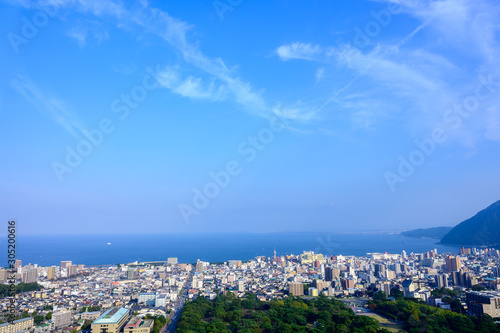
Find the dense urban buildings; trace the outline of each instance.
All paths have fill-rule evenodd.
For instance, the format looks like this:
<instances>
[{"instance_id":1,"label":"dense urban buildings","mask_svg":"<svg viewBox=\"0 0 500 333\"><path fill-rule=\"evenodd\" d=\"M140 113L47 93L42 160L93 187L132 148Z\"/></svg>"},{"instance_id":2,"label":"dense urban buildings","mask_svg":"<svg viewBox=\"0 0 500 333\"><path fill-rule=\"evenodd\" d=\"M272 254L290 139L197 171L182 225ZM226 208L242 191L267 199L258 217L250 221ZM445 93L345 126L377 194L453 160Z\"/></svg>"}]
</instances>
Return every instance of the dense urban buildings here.
<instances>
[{"instance_id":1,"label":"dense urban buildings","mask_svg":"<svg viewBox=\"0 0 500 333\"><path fill-rule=\"evenodd\" d=\"M254 293L259 300L281 299L289 295L313 297L321 294L332 297L366 297L379 290L390 297L396 289L406 297L419 299L430 305L450 310L449 299L433 296L433 290L446 288L462 296L456 299L470 315L500 317L500 252L495 249L471 249L461 248L461 254L451 253L440 254L435 250L424 253L370 253L365 256L325 255L306 250L303 254L266 257L259 256L247 261L232 260L222 263L211 263L200 260L192 264L178 262L177 258L168 258L166 262L117 264L112 266L85 267L66 260L58 266L42 267L30 264L23 266L20 260L15 275L17 282L37 282L43 289L18 294L14 303L16 311L32 318L17 321L15 325L0 325L0 333L14 333L24 330L33 331L37 333L77 331L86 325L90 326L92 333L151 333L153 323L146 316L164 315L167 319L178 311L186 298L205 297L212 300L219 294L233 293L237 297L244 297L246 293ZM0 311L6 312L10 301L7 297L0 300ZM0 282L7 284L7 270L0 269ZM37 318L37 325L32 321Z\"/></svg>"}]
</instances>

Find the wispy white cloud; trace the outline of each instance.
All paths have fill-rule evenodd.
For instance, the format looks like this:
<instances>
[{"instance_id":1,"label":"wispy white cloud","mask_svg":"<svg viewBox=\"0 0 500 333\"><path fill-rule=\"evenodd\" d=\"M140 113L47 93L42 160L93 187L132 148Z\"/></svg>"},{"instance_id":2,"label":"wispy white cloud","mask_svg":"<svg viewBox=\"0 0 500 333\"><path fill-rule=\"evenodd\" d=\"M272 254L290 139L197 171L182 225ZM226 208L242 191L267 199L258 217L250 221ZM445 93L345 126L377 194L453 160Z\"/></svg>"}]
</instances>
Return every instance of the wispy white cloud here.
<instances>
[{"instance_id":1,"label":"wispy white cloud","mask_svg":"<svg viewBox=\"0 0 500 333\"><path fill-rule=\"evenodd\" d=\"M189 98L204 98L214 100L231 99L249 111L261 117L268 118L273 115L275 107L263 98L263 90L254 88L250 83L245 81L228 68L222 59L207 57L201 50L197 42L189 39L188 34L194 27L186 22L171 16L166 12L156 8L151 8L147 1L142 1L135 6L128 8L121 3L105 0L42 0L39 4L56 6L60 9L64 8L94 15L98 17L108 15L116 18L119 28L131 29L133 25L141 27L145 31L160 37L181 53L186 63L200 70L206 78L197 77L186 75L184 79L179 78L168 85L164 85L175 93ZM301 120L309 118L310 110L304 110L293 108L294 112L283 112L291 119ZM71 37L75 38L80 44L84 46L88 33L77 30L70 31ZM167 68L165 73L161 74L166 77L173 74ZM20 4L26 6L33 6L21 0Z\"/></svg>"},{"instance_id":2,"label":"wispy white cloud","mask_svg":"<svg viewBox=\"0 0 500 333\"><path fill-rule=\"evenodd\" d=\"M298 120L306 122L312 120L317 117L317 114L319 110L315 107L307 106L303 105L300 101L295 103L293 105L285 106L279 103L273 106L272 110L273 114L282 118Z\"/></svg>"},{"instance_id":3,"label":"wispy white cloud","mask_svg":"<svg viewBox=\"0 0 500 333\"><path fill-rule=\"evenodd\" d=\"M372 51L367 53L363 53L358 49L347 46L337 51L336 55L337 61L341 64L359 73L372 78L380 83L384 83L390 86L396 94L406 95L418 93L419 95L426 94L430 92L442 90L444 86L439 78L434 77L429 73L426 75L422 73L418 64L419 61L415 61L411 64L397 59L399 55L397 50L393 51L387 48L377 47ZM414 57L418 54L412 54Z\"/></svg>"},{"instance_id":4,"label":"wispy white cloud","mask_svg":"<svg viewBox=\"0 0 500 333\"><path fill-rule=\"evenodd\" d=\"M275 51L282 60L297 59L313 60L316 56L322 52L319 45L314 45L307 43L295 42L295 43L279 46Z\"/></svg>"},{"instance_id":5,"label":"wispy white cloud","mask_svg":"<svg viewBox=\"0 0 500 333\"><path fill-rule=\"evenodd\" d=\"M39 110L46 116L55 122L73 136L77 138L81 135L81 131L85 129L85 127L83 123L75 113L71 112L68 106L60 99L42 92L27 76L18 75L18 77L11 82L12 87L29 102Z\"/></svg>"},{"instance_id":6,"label":"wispy white cloud","mask_svg":"<svg viewBox=\"0 0 500 333\"><path fill-rule=\"evenodd\" d=\"M105 40L109 39L109 35L107 31L102 28L97 22L92 21L87 21L83 24L78 24L78 26L72 27L67 33L68 36L74 38L78 43L81 48L85 47L89 37L94 39L99 43Z\"/></svg>"},{"instance_id":7,"label":"wispy white cloud","mask_svg":"<svg viewBox=\"0 0 500 333\"><path fill-rule=\"evenodd\" d=\"M479 71L490 70L499 53L497 37L499 26L496 19L499 15L499 6L487 1L453 0L434 0L424 1L402 0L389 0L402 6L402 12L417 19L415 29L398 41L393 38L387 43L379 36L374 48L359 50L349 44L336 46L320 45L302 41L282 45L276 48L275 52L281 60L299 59L319 62L322 66L315 71L316 84L326 85L334 83L335 88L323 96L313 98L318 103L272 102L265 99L263 89L259 89L243 79L221 59L208 57L203 53L196 40L190 38L195 27L156 8L152 8L146 0L127 8L123 3L106 0L44 0L40 3L69 8L100 17L108 15L116 18L118 27L128 30L138 27L163 39L181 54L186 64L192 67L188 73L184 64L164 86L179 95L190 98L216 101L232 100L254 114L265 117L277 114L299 121L306 121L318 117L319 112L325 112L332 106L351 111L352 120L366 127L376 124L376 116L387 117L393 112L407 114L411 120L418 116L430 125L440 113L463 93L463 83L457 83L458 78L468 80L464 70L449 57L460 50L479 60ZM424 32L433 38L427 39L433 46L428 48L419 41L419 47L414 46L415 36ZM89 34L76 30L72 34L83 46ZM328 73L339 68L352 72L350 77L344 75L340 78ZM172 74L172 68L165 68L163 75L166 79ZM363 102L361 97L353 99L355 95L364 96L369 103ZM441 40L446 50L438 49L443 46L435 44ZM30 6L29 2L18 0L24 6ZM192 68L199 71L193 75ZM388 108L388 99L392 104ZM387 0L373 0L383 2Z\"/></svg>"},{"instance_id":8,"label":"wispy white cloud","mask_svg":"<svg viewBox=\"0 0 500 333\"><path fill-rule=\"evenodd\" d=\"M324 112L348 110L352 122L358 127L371 128L382 118L393 117L404 118L407 126L428 130L442 120L444 111L472 93L479 73L498 74L497 60L500 55L500 46L498 38L500 5L490 1L444 0L415 1L411 0L389 0L401 6L403 15L408 15L416 18L416 27L409 33L396 40L393 35L385 40L383 33L371 42L373 46L361 50L353 46L354 41L334 46L322 45L313 45L304 41L278 47L284 60L293 58L317 61L323 66L321 72L316 72L321 78L328 72L339 73L339 68L344 71L341 79L335 75L328 75L334 79L321 81L323 85L330 84L337 87L324 100L319 109ZM478 66L475 68L464 68L462 56ZM487 137L492 137L493 130L489 130ZM418 34L424 34L423 38L415 39ZM351 76L345 74L345 70L351 71ZM485 107L492 103L488 102L480 106ZM474 131L476 136L483 131ZM373 0L386 3L387 0Z\"/></svg>"},{"instance_id":9,"label":"wispy white cloud","mask_svg":"<svg viewBox=\"0 0 500 333\"><path fill-rule=\"evenodd\" d=\"M315 74L316 79L316 83L318 83L323 77L325 72L325 68L323 67L319 67L321 68L318 68Z\"/></svg>"},{"instance_id":10,"label":"wispy white cloud","mask_svg":"<svg viewBox=\"0 0 500 333\"><path fill-rule=\"evenodd\" d=\"M161 84L175 93L182 96L197 99L207 99L215 101L223 100L227 98L227 89L222 85L216 85L213 79L208 85L203 82L202 78L190 76L183 78L180 77L180 72L179 68L166 67L159 75L158 79Z\"/></svg>"},{"instance_id":11,"label":"wispy white cloud","mask_svg":"<svg viewBox=\"0 0 500 333\"><path fill-rule=\"evenodd\" d=\"M201 70L216 80L215 85L224 86L225 91L232 96L233 100L244 107L246 109L263 117L268 117L272 114L270 108L262 96L261 92L252 87L250 83L244 81L233 73L225 64L223 60L219 58L210 58L205 56L197 44L189 41L187 34L193 27L185 22L170 16L169 14L154 8L143 8L131 14L131 20L143 27L150 32L161 37L180 52L187 63ZM221 93L216 88L215 93ZM216 100L219 98L212 98Z\"/></svg>"},{"instance_id":12,"label":"wispy white cloud","mask_svg":"<svg viewBox=\"0 0 500 333\"><path fill-rule=\"evenodd\" d=\"M76 28L73 28L67 32L67 35L73 38L77 41L79 46L82 48L85 46L86 42L87 35L87 31L85 30L80 29Z\"/></svg>"},{"instance_id":13,"label":"wispy white cloud","mask_svg":"<svg viewBox=\"0 0 500 333\"><path fill-rule=\"evenodd\" d=\"M81 12L91 14L96 16L107 15L120 17L125 14L126 11L120 3L104 0L103 1L97 0L40 0L36 1L26 0L6 0L10 3L20 5L26 8L40 9L41 8L52 8L59 9L68 8L75 9Z\"/></svg>"},{"instance_id":14,"label":"wispy white cloud","mask_svg":"<svg viewBox=\"0 0 500 333\"><path fill-rule=\"evenodd\" d=\"M500 14L500 7L498 3L494 1L454 0L416 1L408 0L389 0L391 2L400 4L403 12L428 23L430 29L432 29L446 45L451 46L490 64L491 65L498 58L499 50L499 42L497 36L500 26L498 23L498 18ZM386 2L387 0L376 0Z\"/></svg>"}]
</instances>

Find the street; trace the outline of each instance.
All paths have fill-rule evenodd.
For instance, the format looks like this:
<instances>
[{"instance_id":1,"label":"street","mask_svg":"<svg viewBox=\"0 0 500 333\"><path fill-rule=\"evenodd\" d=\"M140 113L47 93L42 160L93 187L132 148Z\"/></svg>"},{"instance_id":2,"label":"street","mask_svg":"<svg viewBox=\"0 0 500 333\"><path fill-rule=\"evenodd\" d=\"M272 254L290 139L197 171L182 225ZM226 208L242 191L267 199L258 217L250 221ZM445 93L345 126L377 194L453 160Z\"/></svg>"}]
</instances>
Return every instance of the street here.
<instances>
[{"instance_id":1,"label":"street","mask_svg":"<svg viewBox=\"0 0 500 333\"><path fill-rule=\"evenodd\" d=\"M189 274L189 275L183 287L180 295L175 304L175 312L170 314L170 320L167 326L166 333L174 333L182 313L182 309L184 305L188 298L188 290L191 285L194 273L193 269Z\"/></svg>"}]
</instances>

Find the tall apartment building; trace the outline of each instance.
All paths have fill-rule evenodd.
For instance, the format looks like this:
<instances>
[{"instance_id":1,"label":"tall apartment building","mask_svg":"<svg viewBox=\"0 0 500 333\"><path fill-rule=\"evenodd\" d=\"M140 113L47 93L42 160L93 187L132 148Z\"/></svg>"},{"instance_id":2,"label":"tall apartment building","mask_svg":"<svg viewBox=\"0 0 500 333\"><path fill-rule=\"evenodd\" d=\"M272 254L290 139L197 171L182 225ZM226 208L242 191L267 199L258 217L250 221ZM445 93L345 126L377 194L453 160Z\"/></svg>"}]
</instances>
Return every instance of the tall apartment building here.
<instances>
[{"instance_id":1,"label":"tall apartment building","mask_svg":"<svg viewBox=\"0 0 500 333\"><path fill-rule=\"evenodd\" d=\"M78 265L74 265L72 264L70 265L65 267L68 269L68 276L72 276L77 274Z\"/></svg>"},{"instance_id":2,"label":"tall apartment building","mask_svg":"<svg viewBox=\"0 0 500 333\"><path fill-rule=\"evenodd\" d=\"M0 333L14 333L26 331L30 331L33 329L34 323L34 319L32 318L22 318L24 319L15 320L12 325L10 322L6 323L0 324Z\"/></svg>"},{"instance_id":3,"label":"tall apartment building","mask_svg":"<svg viewBox=\"0 0 500 333\"><path fill-rule=\"evenodd\" d=\"M340 276L340 269L336 268L329 267L325 267L325 281L331 281L335 280L335 278Z\"/></svg>"},{"instance_id":4,"label":"tall apartment building","mask_svg":"<svg viewBox=\"0 0 500 333\"><path fill-rule=\"evenodd\" d=\"M14 270L18 270L21 266L22 268L22 260L16 259L14 268L16 269Z\"/></svg>"},{"instance_id":5,"label":"tall apartment building","mask_svg":"<svg viewBox=\"0 0 500 333\"><path fill-rule=\"evenodd\" d=\"M129 315L129 310L119 307L115 307L110 309L105 312L96 320L91 324L91 333L119 333L128 321Z\"/></svg>"},{"instance_id":6,"label":"tall apartment building","mask_svg":"<svg viewBox=\"0 0 500 333\"><path fill-rule=\"evenodd\" d=\"M458 271L452 271L450 275L452 280L452 284L456 286L460 286L463 285L462 278L462 273Z\"/></svg>"},{"instance_id":7,"label":"tall apartment building","mask_svg":"<svg viewBox=\"0 0 500 333\"><path fill-rule=\"evenodd\" d=\"M37 269L28 269L22 272L22 282L25 283L35 283L37 280Z\"/></svg>"},{"instance_id":8,"label":"tall apartment building","mask_svg":"<svg viewBox=\"0 0 500 333\"><path fill-rule=\"evenodd\" d=\"M50 266L52 267L48 267L47 272L47 279L50 280L54 280L55 278L55 266Z\"/></svg>"},{"instance_id":9,"label":"tall apartment building","mask_svg":"<svg viewBox=\"0 0 500 333\"><path fill-rule=\"evenodd\" d=\"M375 264L374 267L375 276L379 277L385 277L386 267L384 264Z\"/></svg>"},{"instance_id":10,"label":"tall apartment building","mask_svg":"<svg viewBox=\"0 0 500 333\"><path fill-rule=\"evenodd\" d=\"M294 295L295 296L304 296L304 288L303 283L290 283L289 286L289 293Z\"/></svg>"},{"instance_id":11,"label":"tall apartment building","mask_svg":"<svg viewBox=\"0 0 500 333\"><path fill-rule=\"evenodd\" d=\"M443 287L447 288L448 286L448 275L444 274L440 274L442 275L435 275L434 277L436 285L437 288L441 288Z\"/></svg>"},{"instance_id":12,"label":"tall apartment building","mask_svg":"<svg viewBox=\"0 0 500 333\"><path fill-rule=\"evenodd\" d=\"M476 278L473 273L469 272L465 272L463 270L459 271L453 271L451 274L452 281L453 285L466 287L469 288L478 283Z\"/></svg>"},{"instance_id":13,"label":"tall apartment building","mask_svg":"<svg viewBox=\"0 0 500 333\"><path fill-rule=\"evenodd\" d=\"M201 261L198 259L196 266L196 271L200 274L202 274L205 268L205 263Z\"/></svg>"},{"instance_id":14,"label":"tall apartment building","mask_svg":"<svg viewBox=\"0 0 500 333\"><path fill-rule=\"evenodd\" d=\"M448 272L459 271L461 268L461 264L460 257L448 256L445 260L446 269Z\"/></svg>"},{"instance_id":15,"label":"tall apartment building","mask_svg":"<svg viewBox=\"0 0 500 333\"><path fill-rule=\"evenodd\" d=\"M469 248L462 247L460 250L460 255L471 255L471 249Z\"/></svg>"},{"instance_id":16,"label":"tall apartment building","mask_svg":"<svg viewBox=\"0 0 500 333\"><path fill-rule=\"evenodd\" d=\"M469 315L480 317L484 314L487 314L494 318L496 317L500 317L500 292L474 292L466 292L466 298L467 306Z\"/></svg>"},{"instance_id":17,"label":"tall apartment building","mask_svg":"<svg viewBox=\"0 0 500 333\"><path fill-rule=\"evenodd\" d=\"M329 281L325 281L317 279L314 279L311 285L316 288L319 290L317 291L321 291L331 286L331 282Z\"/></svg>"},{"instance_id":18,"label":"tall apartment building","mask_svg":"<svg viewBox=\"0 0 500 333\"><path fill-rule=\"evenodd\" d=\"M71 311L59 311L61 312L56 312L52 314L52 320L54 325L54 329L63 328L69 326L72 322L72 316Z\"/></svg>"},{"instance_id":19,"label":"tall apartment building","mask_svg":"<svg viewBox=\"0 0 500 333\"><path fill-rule=\"evenodd\" d=\"M494 277L500 277L500 266L496 266L498 267L493 267L492 269Z\"/></svg>"},{"instance_id":20,"label":"tall apartment building","mask_svg":"<svg viewBox=\"0 0 500 333\"><path fill-rule=\"evenodd\" d=\"M354 281L353 279L349 279L341 278L340 280L342 288L345 290L354 288Z\"/></svg>"},{"instance_id":21,"label":"tall apartment building","mask_svg":"<svg viewBox=\"0 0 500 333\"><path fill-rule=\"evenodd\" d=\"M61 269L65 269L66 268L72 264L72 261L61 261L60 267Z\"/></svg>"},{"instance_id":22,"label":"tall apartment building","mask_svg":"<svg viewBox=\"0 0 500 333\"><path fill-rule=\"evenodd\" d=\"M381 291L385 293L386 297L389 297L391 294L391 286L390 282L383 282L385 283L381 284Z\"/></svg>"}]
</instances>

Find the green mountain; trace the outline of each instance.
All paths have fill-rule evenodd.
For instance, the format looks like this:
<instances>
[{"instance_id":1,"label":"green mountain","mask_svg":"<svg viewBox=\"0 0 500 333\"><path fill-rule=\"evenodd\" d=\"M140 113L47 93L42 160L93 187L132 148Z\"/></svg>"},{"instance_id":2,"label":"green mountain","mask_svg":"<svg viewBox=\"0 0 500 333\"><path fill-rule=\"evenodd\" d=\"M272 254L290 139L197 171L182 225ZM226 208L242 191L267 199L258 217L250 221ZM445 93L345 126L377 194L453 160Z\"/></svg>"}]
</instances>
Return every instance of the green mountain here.
<instances>
[{"instance_id":1,"label":"green mountain","mask_svg":"<svg viewBox=\"0 0 500 333\"><path fill-rule=\"evenodd\" d=\"M431 238L440 239L444 237L449 231L453 229L452 227L433 227L435 228L419 229L407 231L402 232L401 235L406 237L421 238Z\"/></svg>"},{"instance_id":2,"label":"green mountain","mask_svg":"<svg viewBox=\"0 0 500 333\"><path fill-rule=\"evenodd\" d=\"M442 244L462 245L470 245L479 246L500 244L500 200L481 211L474 216L466 220L459 224L443 237L441 241Z\"/></svg>"}]
</instances>

